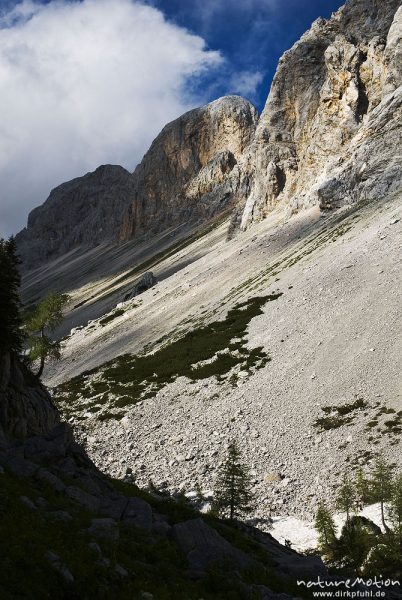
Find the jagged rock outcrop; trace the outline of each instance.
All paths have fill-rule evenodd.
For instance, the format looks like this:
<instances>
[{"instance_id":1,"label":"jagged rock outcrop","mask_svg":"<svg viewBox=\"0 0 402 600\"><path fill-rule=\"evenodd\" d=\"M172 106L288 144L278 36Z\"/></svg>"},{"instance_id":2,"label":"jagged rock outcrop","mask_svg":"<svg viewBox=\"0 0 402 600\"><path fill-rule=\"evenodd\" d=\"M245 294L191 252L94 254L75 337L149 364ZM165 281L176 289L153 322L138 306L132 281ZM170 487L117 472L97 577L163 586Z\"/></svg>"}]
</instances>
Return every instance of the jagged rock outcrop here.
<instances>
[{"instance_id":1,"label":"jagged rock outcrop","mask_svg":"<svg viewBox=\"0 0 402 600\"><path fill-rule=\"evenodd\" d=\"M258 117L256 109L246 100L237 96L227 96L219 99L203 107L191 111L166 126L155 140L134 173L135 183L135 191L130 208L125 216L120 233L120 240L126 240L140 234L159 231L168 226L198 219L205 220L220 212L229 205L233 190L233 177L229 177L241 155L253 138Z\"/></svg>"},{"instance_id":2,"label":"jagged rock outcrop","mask_svg":"<svg viewBox=\"0 0 402 600\"><path fill-rule=\"evenodd\" d=\"M402 185L402 160L398 150L398 131L401 119L401 46L402 12L400 0L377 1L348 0L329 20L318 19L307 33L281 58L268 99L257 128L255 139L239 163L241 178L237 193L240 204L233 219L232 228L246 228L253 222L262 219L279 203L285 203L292 211L318 202L323 209L369 197L380 196Z\"/></svg>"},{"instance_id":3,"label":"jagged rock outcrop","mask_svg":"<svg viewBox=\"0 0 402 600\"><path fill-rule=\"evenodd\" d=\"M128 300L135 297L154 286L157 282L157 280L152 272L149 271L143 274L139 280L134 286L132 290L125 296L124 300Z\"/></svg>"},{"instance_id":4,"label":"jagged rock outcrop","mask_svg":"<svg viewBox=\"0 0 402 600\"><path fill-rule=\"evenodd\" d=\"M44 204L34 209L29 215L27 227L16 236L18 247L23 260L24 269L37 266L49 259L57 257L80 246L94 247L100 243L113 240L122 221L124 212L128 205L128 200L133 192L133 176L121 166L103 165L92 172L56 187Z\"/></svg>"}]
</instances>

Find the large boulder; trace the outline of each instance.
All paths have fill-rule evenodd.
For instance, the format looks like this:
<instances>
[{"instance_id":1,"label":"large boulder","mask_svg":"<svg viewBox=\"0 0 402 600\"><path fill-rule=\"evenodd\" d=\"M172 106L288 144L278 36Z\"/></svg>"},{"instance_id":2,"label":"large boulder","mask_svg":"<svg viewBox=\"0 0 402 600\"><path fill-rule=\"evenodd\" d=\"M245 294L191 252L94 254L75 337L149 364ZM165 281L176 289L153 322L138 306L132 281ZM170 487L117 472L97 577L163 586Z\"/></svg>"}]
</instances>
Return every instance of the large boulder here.
<instances>
[{"instance_id":1,"label":"large boulder","mask_svg":"<svg viewBox=\"0 0 402 600\"><path fill-rule=\"evenodd\" d=\"M206 524L201 518L197 518L174 525L172 533L173 537L186 557L191 571L200 575L207 569L215 563L225 561L230 561L236 563L239 567L244 568L248 567L253 563L249 556L233 546L214 529Z\"/></svg>"},{"instance_id":2,"label":"large boulder","mask_svg":"<svg viewBox=\"0 0 402 600\"><path fill-rule=\"evenodd\" d=\"M125 296L124 300L128 300L133 298L139 295L149 289L153 287L157 282L157 280L153 273L149 271L143 274L139 280L134 286L132 290Z\"/></svg>"}]
</instances>

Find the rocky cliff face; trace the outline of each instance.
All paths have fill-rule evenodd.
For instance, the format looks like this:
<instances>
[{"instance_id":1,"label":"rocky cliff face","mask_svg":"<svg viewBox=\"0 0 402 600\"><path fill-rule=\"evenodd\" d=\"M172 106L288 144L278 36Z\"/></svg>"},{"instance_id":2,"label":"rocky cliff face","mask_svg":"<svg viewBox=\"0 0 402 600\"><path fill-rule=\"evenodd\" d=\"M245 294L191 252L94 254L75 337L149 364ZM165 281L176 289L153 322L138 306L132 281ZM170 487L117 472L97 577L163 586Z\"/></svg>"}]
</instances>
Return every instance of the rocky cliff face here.
<instances>
[{"instance_id":1,"label":"rocky cliff face","mask_svg":"<svg viewBox=\"0 0 402 600\"><path fill-rule=\"evenodd\" d=\"M29 268L61 255L80 246L91 248L103 242L125 241L139 235L163 231L166 227L199 220L204 221L226 209L232 197L232 181L229 177L246 146L250 143L254 135L258 117L256 109L247 101L239 97L226 97L189 112L166 126L153 143L133 174L118 166L107 165L100 167L94 172L61 185L52 191L45 203L30 213L27 227L16 237L25 268Z\"/></svg>"},{"instance_id":2,"label":"rocky cliff face","mask_svg":"<svg viewBox=\"0 0 402 600\"><path fill-rule=\"evenodd\" d=\"M167 226L197 219L205 220L220 212L228 206L233 193L233 177L229 177L243 152L253 139L258 117L256 109L247 101L239 97L232 96L219 99L204 107L190 111L178 119L167 125L153 143L134 173L135 189L130 208L126 214L120 233L120 239L126 240L145 232L159 231Z\"/></svg>"},{"instance_id":3,"label":"rocky cliff face","mask_svg":"<svg viewBox=\"0 0 402 600\"><path fill-rule=\"evenodd\" d=\"M25 265L29 267L64 253L80 245L92 247L102 242L116 242L153 234L184 223L205 221L229 208L234 208L231 230L244 229L263 218L280 203L291 213L316 203L324 210L362 199L380 198L402 185L402 159L398 151L402 108L402 13L401 0L349 0L330 20L318 19L307 33L281 58L264 111L259 121L255 108L244 99L234 96L226 97L189 112L166 126L153 143L132 175L120 167L106 166L55 189L43 206L34 210L28 219L28 228L19 234L18 243Z\"/></svg>"},{"instance_id":4,"label":"rocky cliff face","mask_svg":"<svg viewBox=\"0 0 402 600\"><path fill-rule=\"evenodd\" d=\"M127 200L133 192L133 179L131 174L121 166L105 165L92 172L61 185L54 189L45 203L31 212L28 219L27 228L18 233L17 242L25 268L33 267L55 257L60 256L80 245L92 247L102 242L114 239L116 231L120 225L127 206Z\"/></svg>"},{"instance_id":5,"label":"rocky cliff face","mask_svg":"<svg viewBox=\"0 0 402 600\"><path fill-rule=\"evenodd\" d=\"M237 193L240 203L231 226L245 228L253 222L261 220L280 202L287 204L291 211L319 202L323 209L369 197L381 197L386 192L402 185L402 159L397 153L402 101L402 71L401 50L402 13L401 0L376 1L349 0L329 21L318 19L309 31L282 57L264 110L258 125L254 141L240 161L240 179Z\"/></svg>"}]
</instances>

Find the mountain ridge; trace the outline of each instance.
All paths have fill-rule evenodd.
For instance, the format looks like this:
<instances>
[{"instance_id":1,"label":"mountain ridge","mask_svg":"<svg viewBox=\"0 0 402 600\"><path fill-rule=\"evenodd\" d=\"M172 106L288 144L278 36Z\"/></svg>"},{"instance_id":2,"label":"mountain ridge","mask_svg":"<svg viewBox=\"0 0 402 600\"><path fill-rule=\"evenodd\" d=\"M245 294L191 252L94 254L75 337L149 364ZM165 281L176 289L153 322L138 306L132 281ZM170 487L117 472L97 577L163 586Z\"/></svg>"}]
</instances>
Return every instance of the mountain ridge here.
<instances>
[{"instance_id":1,"label":"mountain ridge","mask_svg":"<svg viewBox=\"0 0 402 600\"><path fill-rule=\"evenodd\" d=\"M190 222L203 223L222 213L230 206L231 190L228 178L246 145L250 142L258 119L258 112L248 101L236 96L227 96L190 111L165 126L132 174L121 166L105 165L83 176L57 186L43 205L34 209L29 215L27 227L15 236L25 272L39 263L49 262L75 248L91 249L102 243L112 245L162 232L170 227Z\"/></svg>"},{"instance_id":2,"label":"mountain ridge","mask_svg":"<svg viewBox=\"0 0 402 600\"><path fill-rule=\"evenodd\" d=\"M376 1L349 0L329 19L317 19L309 30L281 58L261 118L249 102L238 96L223 97L203 107L191 110L164 127L132 174L114 168L121 176L121 183L105 182L87 218L81 224L80 213L93 195L90 182L97 172L84 176L76 213L66 210L64 204L77 204L74 189L58 201L64 208L54 218L47 208L50 200L77 181L69 182L53 190L47 202L32 212L27 228L17 235L17 242L27 269L39 261L48 261L75 246L93 247L100 243L116 244L145 238L162 232L172 226L190 222L202 224L230 208L233 212L229 236L268 216L276 206L282 205L290 214L317 203L324 211L390 191L401 184L402 160L394 150L399 141L395 128L383 127L385 121L398 123L402 110L400 86L402 82L401 50L402 9L400 0ZM382 135L382 144L375 143L378 135ZM55 227L64 233L61 237L55 233Z\"/></svg>"}]
</instances>

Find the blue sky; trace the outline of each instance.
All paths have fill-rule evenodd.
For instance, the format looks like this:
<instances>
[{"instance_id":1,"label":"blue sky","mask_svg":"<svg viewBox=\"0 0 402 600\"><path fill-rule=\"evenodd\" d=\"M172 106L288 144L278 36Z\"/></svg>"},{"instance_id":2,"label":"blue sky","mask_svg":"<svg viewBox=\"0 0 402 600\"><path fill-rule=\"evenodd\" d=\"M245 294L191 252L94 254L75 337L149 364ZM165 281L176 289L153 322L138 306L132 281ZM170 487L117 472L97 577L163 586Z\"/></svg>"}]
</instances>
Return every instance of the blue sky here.
<instances>
[{"instance_id":1,"label":"blue sky","mask_svg":"<svg viewBox=\"0 0 402 600\"><path fill-rule=\"evenodd\" d=\"M93 170L102 163L120 164L132 172L162 127L186 111L226 94L236 93L247 97L262 111L279 58L319 16L327 17L342 4L341 0L145 0L47 0L0 0L0 114L8 116L0 124L0 237L14 233L24 226L29 210L44 202L53 187Z\"/></svg>"},{"instance_id":2,"label":"blue sky","mask_svg":"<svg viewBox=\"0 0 402 600\"><path fill-rule=\"evenodd\" d=\"M207 79L201 83L210 88L211 97L238 91L236 87L236 78L230 75L234 73L260 73L260 79L255 92L250 99L262 110L280 57L284 51L291 47L310 26L317 17L327 18L343 4L343 0L206 0L198 2L193 0L155 0L151 3L160 9L172 20L181 26L185 27L198 34L205 40L210 48L220 50L228 62L212 79ZM232 80L232 86L228 85Z\"/></svg>"}]
</instances>

